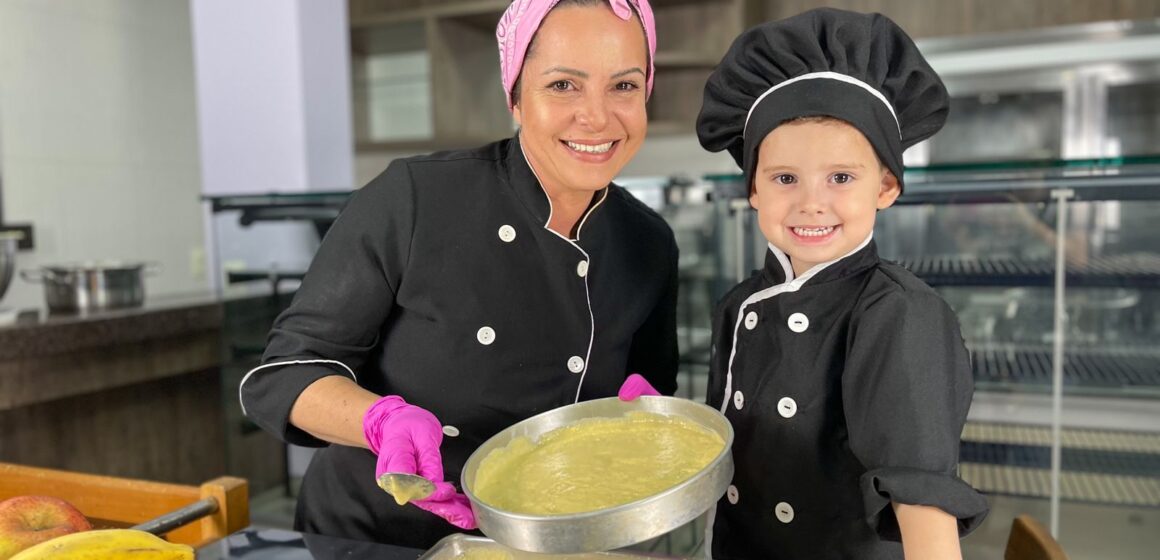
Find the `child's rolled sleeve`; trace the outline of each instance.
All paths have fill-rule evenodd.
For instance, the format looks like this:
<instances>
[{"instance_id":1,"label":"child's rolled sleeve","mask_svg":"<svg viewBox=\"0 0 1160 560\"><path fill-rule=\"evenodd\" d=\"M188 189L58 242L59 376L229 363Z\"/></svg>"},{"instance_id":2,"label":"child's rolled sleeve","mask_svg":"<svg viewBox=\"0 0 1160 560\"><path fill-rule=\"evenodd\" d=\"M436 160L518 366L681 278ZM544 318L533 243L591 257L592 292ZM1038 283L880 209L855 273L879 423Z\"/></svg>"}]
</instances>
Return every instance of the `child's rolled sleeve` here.
<instances>
[{"instance_id":1,"label":"child's rolled sleeve","mask_svg":"<svg viewBox=\"0 0 1160 560\"><path fill-rule=\"evenodd\" d=\"M886 540L901 539L891 502L936 507L958 519L960 536L968 533L980 524L989 509L984 497L957 476L960 438L974 389L969 360L954 313L934 292L898 290L886 291L855 311L849 335L849 352L842 381L843 401L852 452L867 469L861 480L866 521Z\"/></svg>"}]
</instances>

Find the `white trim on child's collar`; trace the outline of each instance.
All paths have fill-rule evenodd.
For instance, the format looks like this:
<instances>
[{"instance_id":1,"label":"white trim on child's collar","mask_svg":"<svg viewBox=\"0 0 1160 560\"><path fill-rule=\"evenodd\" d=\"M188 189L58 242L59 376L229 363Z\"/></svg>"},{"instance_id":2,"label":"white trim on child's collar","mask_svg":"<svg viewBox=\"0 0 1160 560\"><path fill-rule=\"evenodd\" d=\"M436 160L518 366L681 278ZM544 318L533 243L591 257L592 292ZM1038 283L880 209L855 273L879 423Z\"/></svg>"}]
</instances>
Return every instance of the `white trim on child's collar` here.
<instances>
[{"instance_id":1,"label":"white trim on child's collar","mask_svg":"<svg viewBox=\"0 0 1160 560\"><path fill-rule=\"evenodd\" d=\"M787 254L779 248L768 242L768 248L777 258L782 267L787 282L793 281L801 284L826 268L836 263L857 253L866 247L873 238L873 230L869 235L857 246L849 252L842 256L830 261L816 264L805 272L799 277L795 275L789 258Z\"/></svg>"},{"instance_id":2,"label":"white trim on child's collar","mask_svg":"<svg viewBox=\"0 0 1160 560\"><path fill-rule=\"evenodd\" d=\"M790 259L786 253L769 242L768 248L777 258L785 273L785 280L781 283L756 292L747 297L739 307L732 339L732 346L727 365L726 383L723 401L719 410L724 414L728 407L733 391L733 379L732 368L737 352L738 335L748 306L784 293L796 292L807 282L826 268L840 261L857 253L866 247L874 237L872 230L865 240L851 251L839 258L813 266L799 277L794 277Z\"/></svg>"},{"instance_id":3,"label":"white trim on child's collar","mask_svg":"<svg viewBox=\"0 0 1160 560\"><path fill-rule=\"evenodd\" d=\"M898 119L892 106L882 93L868 84L851 76L835 72L826 71L809 73L801 75L779 83L771 87L754 101L747 115L743 131L743 135L754 110L763 99L776 90L800 81L814 79L832 79L857 86L865 90L881 101L888 109L893 117L901 139L901 131Z\"/></svg>"}]
</instances>

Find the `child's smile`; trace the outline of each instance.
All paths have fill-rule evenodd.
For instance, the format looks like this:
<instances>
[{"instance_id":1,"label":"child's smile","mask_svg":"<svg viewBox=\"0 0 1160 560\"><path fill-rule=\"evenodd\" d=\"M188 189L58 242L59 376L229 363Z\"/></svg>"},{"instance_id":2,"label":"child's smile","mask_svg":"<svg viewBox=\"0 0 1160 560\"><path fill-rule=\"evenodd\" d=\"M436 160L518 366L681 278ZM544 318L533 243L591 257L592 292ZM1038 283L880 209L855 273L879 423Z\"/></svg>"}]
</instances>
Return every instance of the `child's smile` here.
<instances>
[{"instance_id":1,"label":"child's smile","mask_svg":"<svg viewBox=\"0 0 1160 560\"><path fill-rule=\"evenodd\" d=\"M796 275L800 276L815 265L841 258L866 240L872 231L877 210L891 206L901 190L892 174L882 166L870 143L856 128L840 120L829 118L810 118L784 124L776 128L765 138L760 147L750 202L757 211L760 228L769 242L788 255Z\"/></svg>"},{"instance_id":2,"label":"child's smile","mask_svg":"<svg viewBox=\"0 0 1160 560\"><path fill-rule=\"evenodd\" d=\"M798 243L809 244L823 244L832 240L840 230L840 225L832 226L791 226L787 228Z\"/></svg>"}]
</instances>

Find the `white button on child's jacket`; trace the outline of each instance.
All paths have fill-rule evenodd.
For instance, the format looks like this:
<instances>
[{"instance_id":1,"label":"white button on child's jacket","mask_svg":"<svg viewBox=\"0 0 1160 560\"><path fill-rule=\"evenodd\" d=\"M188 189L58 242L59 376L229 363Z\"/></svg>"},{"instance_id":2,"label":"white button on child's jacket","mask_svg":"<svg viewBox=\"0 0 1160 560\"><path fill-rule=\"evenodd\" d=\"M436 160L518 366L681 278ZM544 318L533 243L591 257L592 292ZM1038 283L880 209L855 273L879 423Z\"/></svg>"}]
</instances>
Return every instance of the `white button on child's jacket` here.
<instances>
[{"instance_id":1,"label":"white button on child's jacket","mask_svg":"<svg viewBox=\"0 0 1160 560\"><path fill-rule=\"evenodd\" d=\"M801 333L807 330L809 325L809 320L807 316L802 313L794 313L788 317L788 325L791 330L796 333Z\"/></svg>"},{"instance_id":2,"label":"white button on child's jacket","mask_svg":"<svg viewBox=\"0 0 1160 560\"><path fill-rule=\"evenodd\" d=\"M568 361L567 367L571 372L575 373L579 373L583 371L584 367L584 361L581 357L577 356L572 356Z\"/></svg>"},{"instance_id":3,"label":"white button on child's jacket","mask_svg":"<svg viewBox=\"0 0 1160 560\"><path fill-rule=\"evenodd\" d=\"M498 233L499 238L504 242L509 243L515 240L516 236L516 231L512 226L508 225L504 225L499 228Z\"/></svg>"},{"instance_id":4,"label":"white button on child's jacket","mask_svg":"<svg viewBox=\"0 0 1160 560\"><path fill-rule=\"evenodd\" d=\"M756 327L758 320L757 313L751 311L746 314L744 321L745 326L748 330L752 330Z\"/></svg>"},{"instance_id":5,"label":"white button on child's jacket","mask_svg":"<svg viewBox=\"0 0 1160 560\"><path fill-rule=\"evenodd\" d=\"M484 345L489 345L495 341L495 332L491 327L485 326L477 330L477 338L478 342Z\"/></svg>"},{"instance_id":6,"label":"white button on child's jacket","mask_svg":"<svg viewBox=\"0 0 1160 560\"><path fill-rule=\"evenodd\" d=\"M738 391L734 393L733 401L736 409L741 410L744 405L744 397L741 391Z\"/></svg>"},{"instance_id":7,"label":"white button on child's jacket","mask_svg":"<svg viewBox=\"0 0 1160 560\"><path fill-rule=\"evenodd\" d=\"M450 425L445 425L447 426L443 426L442 431L446 436L451 437L457 437L460 433L459 429L454 426Z\"/></svg>"},{"instance_id":8,"label":"white button on child's jacket","mask_svg":"<svg viewBox=\"0 0 1160 560\"><path fill-rule=\"evenodd\" d=\"M775 515L780 522L787 524L794 520L794 511L791 505L785 502L780 502L775 507Z\"/></svg>"},{"instance_id":9,"label":"white button on child's jacket","mask_svg":"<svg viewBox=\"0 0 1160 560\"><path fill-rule=\"evenodd\" d=\"M586 277L589 267L588 260L578 262L576 273L581 277Z\"/></svg>"},{"instance_id":10,"label":"white button on child's jacket","mask_svg":"<svg viewBox=\"0 0 1160 560\"><path fill-rule=\"evenodd\" d=\"M796 414L797 408L796 402L791 397L783 397L778 402L777 409L779 414L784 418L791 418Z\"/></svg>"},{"instance_id":11,"label":"white button on child's jacket","mask_svg":"<svg viewBox=\"0 0 1160 560\"><path fill-rule=\"evenodd\" d=\"M739 494L738 490L735 485L730 485L727 490L727 498L731 505L735 505L739 502Z\"/></svg>"}]
</instances>

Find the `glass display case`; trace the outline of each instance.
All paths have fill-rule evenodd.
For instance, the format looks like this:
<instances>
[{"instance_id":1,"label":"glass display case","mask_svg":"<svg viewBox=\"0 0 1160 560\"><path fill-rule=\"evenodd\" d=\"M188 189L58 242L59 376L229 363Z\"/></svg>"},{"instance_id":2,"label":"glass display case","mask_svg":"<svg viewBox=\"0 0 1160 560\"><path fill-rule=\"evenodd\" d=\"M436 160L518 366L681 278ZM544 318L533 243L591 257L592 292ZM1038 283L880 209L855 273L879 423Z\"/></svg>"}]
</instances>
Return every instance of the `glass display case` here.
<instances>
[{"instance_id":1,"label":"glass display case","mask_svg":"<svg viewBox=\"0 0 1160 560\"><path fill-rule=\"evenodd\" d=\"M881 256L904 266L938 291L957 313L971 358L976 390L961 446L961 476L988 496L996 510L981 530L1001 543L1015 514L1032 512L1046 521L1055 502L1060 522L1060 539L1067 549L1068 531L1083 531L1082 520L1095 516L1123 516L1124 538L1146 540L1150 530L1127 521L1160 507L1160 304L1160 164L1160 157L1123 157L1080 160L1015 161L907 168L904 194L893 207L880 213L874 236ZM755 251L744 254L746 271L761 266L765 241L750 218L741 217ZM715 176L719 192L737 191L740 176ZM718 227L726 231L737 225L729 219Z\"/></svg>"}]
</instances>

